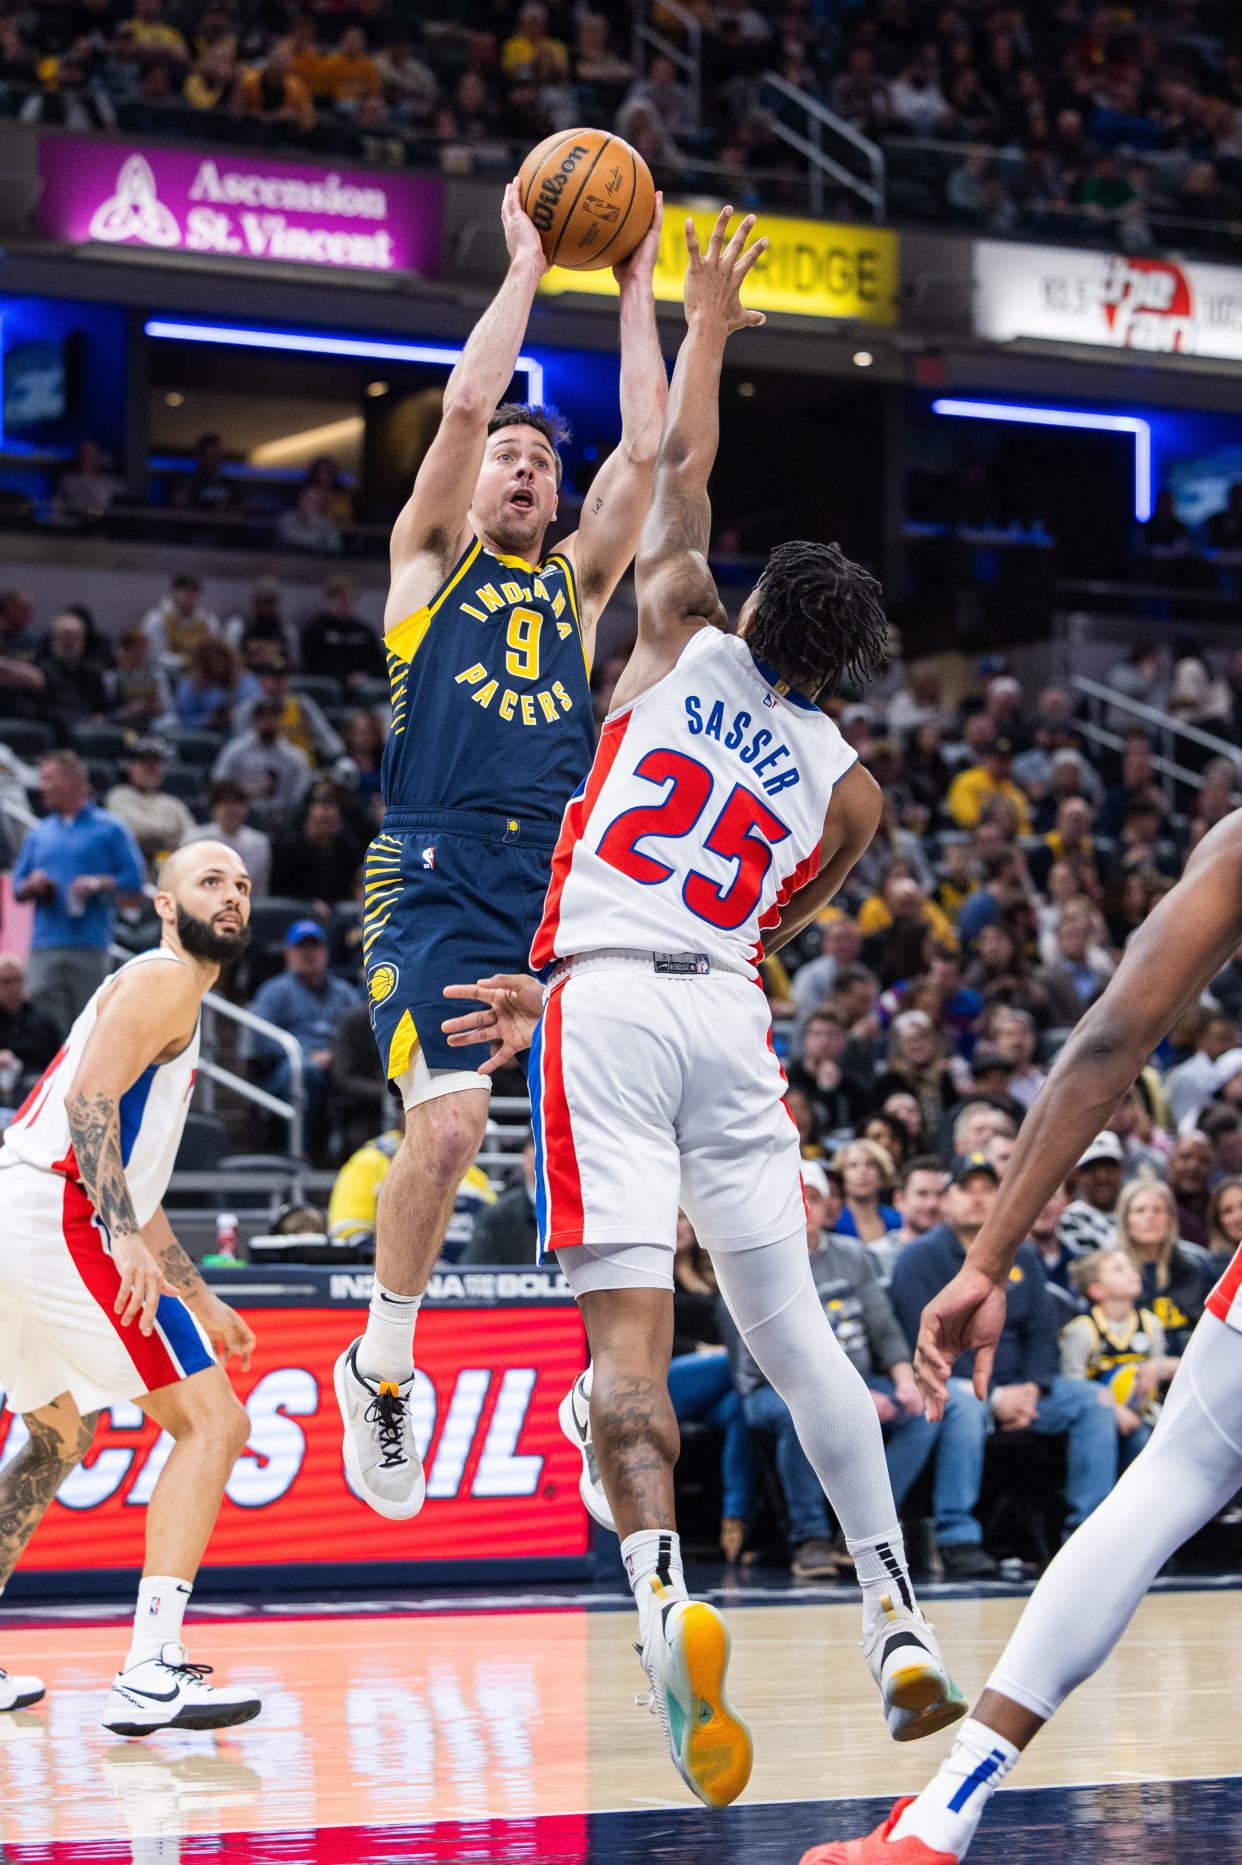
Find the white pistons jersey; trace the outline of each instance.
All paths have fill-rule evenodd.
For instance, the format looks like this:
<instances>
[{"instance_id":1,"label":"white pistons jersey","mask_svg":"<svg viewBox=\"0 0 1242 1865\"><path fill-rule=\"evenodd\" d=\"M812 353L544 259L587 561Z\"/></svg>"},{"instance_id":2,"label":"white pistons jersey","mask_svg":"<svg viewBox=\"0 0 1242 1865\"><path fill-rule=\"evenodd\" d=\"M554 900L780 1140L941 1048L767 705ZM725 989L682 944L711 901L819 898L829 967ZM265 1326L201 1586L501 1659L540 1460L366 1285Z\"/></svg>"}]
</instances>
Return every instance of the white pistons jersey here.
<instances>
[{"instance_id":1,"label":"white pistons jersey","mask_svg":"<svg viewBox=\"0 0 1242 1865\"><path fill-rule=\"evenodd\" d=\"M140 1227L154 1215L166 1192L186 1120L197 1071L200 1034L198 1023L186 1048L169 1062L150 1065L121 1097L119 1106L122 1158L128 1187ZM94 994L75 1021L67 1039L6 1130L0 1148L0 1169L22 1163L80 1185L80 1177L64 1101L98 1017L100 997L114 982L111 977ZM168 952L157 949L132 958L124 969L159 963L184 963Z\"/></svg>"},{"instance_id":2,"label":"white pistons jersey","mask_svg":"<svg viewBox=\"0 0 1242 1865\"><path fill-rule=\"evenodd\" d=\"M714 964L756 975L763 931L776 924L782 905L818 872L825 817L834 787L856 760L834 723L804 695L776 692L777 676L738 638L706 626L692 636L670 673L605 722L591 770L565 809L542 922L532 947L531 963L536 972L571 956L614 948L700 954Z\"/></svg>"}]
</instances>

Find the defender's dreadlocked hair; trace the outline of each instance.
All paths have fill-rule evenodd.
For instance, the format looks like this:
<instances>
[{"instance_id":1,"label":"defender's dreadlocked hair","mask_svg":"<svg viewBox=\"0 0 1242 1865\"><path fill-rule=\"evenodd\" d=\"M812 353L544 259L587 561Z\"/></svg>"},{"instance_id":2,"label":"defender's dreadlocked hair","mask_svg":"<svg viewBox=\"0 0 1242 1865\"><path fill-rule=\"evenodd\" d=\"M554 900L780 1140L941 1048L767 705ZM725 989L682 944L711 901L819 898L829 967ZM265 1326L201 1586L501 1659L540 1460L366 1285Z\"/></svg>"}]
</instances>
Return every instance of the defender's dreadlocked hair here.
<instances>
[{"instance_id":1,"label":"defender's dreadlocked hair","mask_svg":"<svg viewBox=\"0 0 1242 1865\"><path fill-rule=\"evenodd\" d=\"M502 403L488 420L487 437L500 430L515 425L531 427L542 434L552 448L556 461L555 475L558 490L561 484L563 469L560 449L570 438L569 424L556 408L550 406L534 404Z\"/></svg>"},{"instance_id":2,"label":"defender's dreadlocked hair","mask_svg":"<svg viewBox=\"0 0 1242 1865\"><path fill-rule=\"evenodd\" d=\"M838 545L801 540L775 546L757 586L758 604L747 641L752 650L768 662L785 682L835 694L844 684L860 688L880 671L886 659L888 637L880 584L860 566L846 557Z\"/></svg>"}]
</instances>

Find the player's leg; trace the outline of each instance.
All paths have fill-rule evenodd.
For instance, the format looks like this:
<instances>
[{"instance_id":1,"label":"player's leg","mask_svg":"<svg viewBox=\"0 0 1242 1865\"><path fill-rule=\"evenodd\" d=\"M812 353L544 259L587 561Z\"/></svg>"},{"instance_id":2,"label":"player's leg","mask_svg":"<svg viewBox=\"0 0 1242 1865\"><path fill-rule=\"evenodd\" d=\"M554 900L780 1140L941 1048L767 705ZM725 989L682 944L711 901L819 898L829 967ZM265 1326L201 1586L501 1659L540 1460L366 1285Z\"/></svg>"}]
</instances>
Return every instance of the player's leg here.
<instances>
[{"instance_id":1,"label":"player's leg","mask_svg":"<svg viewBox=\"0 0 1242 1865\"><path fill-rule=\"evenodd\" d=\"M189 1665L182 1637L183 1619L200 1563L221 1506L230 1472L248 1441L249 1421L222 1368L214 1364L138 1397L137 1404L174 1442L156 1483L148 1507L144 1564L128 1655L114 1682L104 1720L114 1733L139 1736L160 1728L221 1728L250 1720L261 1708L257 1694L242 1687L214 1688L205 1682L201 1667Z\"/></svg>"},{"instance_id":2,"label":"player's leg","mask_svg":"<svg viewBox=\"0 0 1242 1865\"><path fill-rule=\"evenodd\" d=\"M62 1482L77 1466L92 1440L99 1413L83 1416L67 1392L50 1403L22 1415L28 1440L0 1473L0 1591L1 1595L31 1538ZM0 1712L24 1708L40 1700L44 1694L43 1682L36 1677L12 1675L0 1670Z\"/></svg>"},{"instance_id":3,"label":"player's leg","mask_svg":"<svg viewBox=\"0 0 1242 1865\"><path fill-rule=\"evenodd\" d=\"M1024 1749L1070 1693L1104 1664L1163 1564L1229 1500L1242 1481L1242 1336L1209 1313L1199 1322L1149 1444L1108 1496L1065 1545L1041 1579L971 1718L962 1725L950 1755L927 1790L895 1811L883 1829L865 1840L816 1848L805 1856L805 1865L933 1865L954 1865L966 1856L985 1805Z\"/></svg>"}]
</instances>

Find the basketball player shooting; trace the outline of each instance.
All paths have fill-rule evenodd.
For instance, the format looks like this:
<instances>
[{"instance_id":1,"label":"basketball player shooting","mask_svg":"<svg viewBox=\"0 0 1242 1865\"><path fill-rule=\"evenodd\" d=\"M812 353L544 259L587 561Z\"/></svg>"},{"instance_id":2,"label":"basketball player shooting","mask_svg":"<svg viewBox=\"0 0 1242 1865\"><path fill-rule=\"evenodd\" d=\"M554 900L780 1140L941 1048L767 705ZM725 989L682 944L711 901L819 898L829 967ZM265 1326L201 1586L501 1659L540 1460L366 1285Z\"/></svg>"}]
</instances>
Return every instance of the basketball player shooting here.
<instances>
[{"instance_id":1,"label":"basketball player shooting","mask_svg":"<svg viewBox=\"0 0 1242 1865\"><path fill-rule=\"evenodd\" d=\"M531 306L548 260L514 182L505 191L502 218L510 259L507 277L465 347L446 387L442 420L394 530L385 624L394 718L381 772L386 816L366 858L363 939L371 1017L384 1071L405 1106L405 1130L379 1200L374 1284L365 1331L337 1360L334 1384L344 1423L344 1459L356 1493L381 1515L398 1521L418 1514L425 1484L409 1415L415 1321L423 1290L440 1253L457 1190L485 1135L490 1084L451 1052L440 1029L445 984L523 965L540 918L561 811L589 767L595 737L588 673L596 622L633 555L647 510L667 391L651 286L659 236L659 202L650 231L616 273L620 286L620 443L593 480L578 530L545 559L543 541L557 514L562 427L553 410L500 402L514 373Z\"/></svg>"},{"instance_id":2,"label":"basketball player shooting","mask_svg":"<svg viewBox=\"0 0 1242 1865\"><path fill-rule=\"evenodd\" d=\"M164 1728L215 1729L246 1722L258 1714L261 1700L248 1688L215 1688L205 1680L210 1667L190 1664L181 1637L185 1608L233 1466L248 1438L248 1418L212 1348L248 1367L255 1339L247 1323L213 1293L176 1240L162 1207L197 1074L201 999L248 940L250 881L235 852L219 843L196 842L171 855L162 866L154 904L163 926L160 947L135 958L101 986L76 1020L68 1038L4 1134L0 1161L0 1381L10 1410L21 1415L27 1440L0 1476L0 1590L4 1586L61 1484L89 1449L100 1409L120 1400L133 1402L174 1440L147 1507L145 1558L129 1651L111 1690L102 1722L116 1734L139 1736ZM0 1675L0 1710L25 1707L45 1694L40 1679Z\"/></svg>"},{"instance_id":3,"label":"basketball player shooting","mask_svg":"<svg viewBox=\"0 0 1242 1865\"><path fill-rule=\"evenodd\" d=\"M1209 1298L1149 1442L1114 1489L1072 1536L1041 1578L982 1697L931 1785L918 1798L899 1802L885 1823L867 1838L815 1848L802 1865L956 1865L966 1857L987 1802L1033 1738L1074 1689L1099 1669L1122 1636L1148 1587L1166 1561L1242 1488L1242 1254L1240 1249ZM1213 828L1192 855L1183 877L1137 931L1105 993L1078 1024L1026 1118L996 1202L957 1275L924 1311L915 1363L930 1417L943 1416L949 1377L973 1372L976 1392L985 1397L1005 1314L1007 1277L1033 1222L1184 1010L1196 1001L1242 940L1242 811Z\"/></svg>"},{"instance_id":4,"label":"basketball player shooting","mask_svg":"<svg viewBox=\"0 0 1242 1865\"><path fill-rule=\"evenodd\" d=\"M706 1805L728 1805L750 1777L751 1737L725 1695L729 1635L717 1610L687 1596L673 1509L678 1427L668 1394L675 1233L679 1204L711 1254L722 1294L751 1353L790 1407L800 1439L844 1530L864 1591L863 1647L896 1740L928 1735L965 1712L912 1591L874 1403L829 1326L810 1274L797 1133L788 1114L757 962L800 931L836 892L873 836L881 793L822 709L822 701L880 666L887 637L878 584L834 545L796 542L775 549L732 634L706 560L711 526L707 485L718 447L720 374L729 334L765 321L740 303L740 289L767 242L748 243L753 216L728 240L725 208L703 253L687 222L686 335L676 362L652 505L637 558L638 636L588 777L567 808L531 964L547 981L502 977L448 991L491 1006L446 1024L454 1044L499 1040L487 1071L529 1042L540 1246L554 1250L584 1313L593 1367L567 1399L591 1513L616 1530L641 1619L641 1656L676 1767Z\"/></svg>"}]
</instances>

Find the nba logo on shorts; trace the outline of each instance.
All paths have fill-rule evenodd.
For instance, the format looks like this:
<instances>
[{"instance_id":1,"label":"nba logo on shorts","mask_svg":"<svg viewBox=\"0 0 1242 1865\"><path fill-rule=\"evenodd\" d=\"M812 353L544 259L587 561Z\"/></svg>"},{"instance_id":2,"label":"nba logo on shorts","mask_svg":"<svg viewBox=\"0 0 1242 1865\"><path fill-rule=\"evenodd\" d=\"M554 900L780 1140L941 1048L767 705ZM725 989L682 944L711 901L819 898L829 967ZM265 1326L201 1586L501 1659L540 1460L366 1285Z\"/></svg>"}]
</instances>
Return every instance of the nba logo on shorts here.
<instances>
[{"instance_id":1,"label":"nba logo on shorts","mask_svg":"<svg viewBox=\"0 0 1242 1865\"><path fill-rule=\"evenodd\" d=\"M422 851L422 860L424 868L429 870L435 868L435 844L425 847Z\"/></svg>"}]
</instances>

